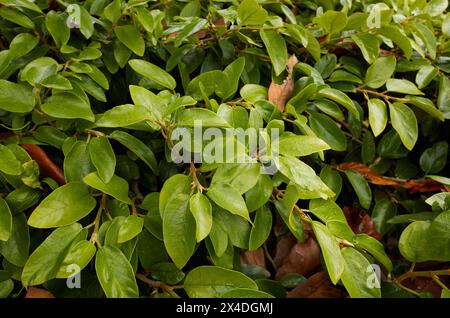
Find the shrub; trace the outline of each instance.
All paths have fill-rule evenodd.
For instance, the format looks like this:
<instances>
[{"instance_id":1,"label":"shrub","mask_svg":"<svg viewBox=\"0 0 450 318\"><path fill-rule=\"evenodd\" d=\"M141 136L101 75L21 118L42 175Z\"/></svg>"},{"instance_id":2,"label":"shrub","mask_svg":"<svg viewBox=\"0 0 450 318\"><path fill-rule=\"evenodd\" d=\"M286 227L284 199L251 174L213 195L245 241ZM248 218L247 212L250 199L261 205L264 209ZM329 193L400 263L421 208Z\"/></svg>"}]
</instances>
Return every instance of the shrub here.
<instances>
[{"instance_id":1,"label":"shrub","mask_svg":"<svg viewBox=\"0 0 450 318\"><path fill-rule=\"evenodd\" d=\"M449 297L448 281L450 254L450 210L448 150L450 109L450 18L447 0L405 2L345 1L163 1L131 0L48 1L0 0L0 118L1 122L0 169L0 296L18 296L26 286L29 297L103 297L174 296L205 297L404 297Z\"/></svg>"}]
</instances>

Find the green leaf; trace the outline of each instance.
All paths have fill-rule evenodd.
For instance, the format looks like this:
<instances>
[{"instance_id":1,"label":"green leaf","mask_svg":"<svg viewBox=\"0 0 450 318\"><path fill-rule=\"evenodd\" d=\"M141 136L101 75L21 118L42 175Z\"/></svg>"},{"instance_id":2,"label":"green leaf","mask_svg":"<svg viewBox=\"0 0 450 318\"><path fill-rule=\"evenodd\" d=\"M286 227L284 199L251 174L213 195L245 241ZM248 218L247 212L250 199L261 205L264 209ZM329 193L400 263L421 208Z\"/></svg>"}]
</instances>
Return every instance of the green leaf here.
<instances>
[{"instance_id":1,"label":"green leaf","mask_svg":"<svg viewBox=\"0 0 450 318\"><path fill-rule=\"evenodd\" d=\"M378 56L379 54L379 45L380 45L379 41L377 37L371 34L367 33L363 33L360 35L352 35L352 39L357 45L360 49L362 53L365 60L370 64L372 64Z\"/></svg>"},{"instance_id":2,"label":"green leaf","mask_svg":"<svg viewBox=\"0 0 450 318\"><path fill-rule=\"evenodd\" d=\"M9 52L6 50L4 50L15 57L21 57L29 53L36 47L39 42L38 38L28 33L20 33L11 40L9 47Z\"/></svg>"},{"instance_id":3,"label":"green leaf","mask_svg":"<svg viewBox=\"0 0 450 318\"><path fill-rule=\"evenodd\" d=\"M321 171L320 173L320 177L327 186L335 193L335 197L332 199L336 199L341 191L342 187L342 179L339 173L333 169L329 166L325 166Z\"/></svg>"},{"instance_id":4,"label":"green leaf","mask_svg":"<svg viewBox=\"0 0 450 318\"><path fill-rule=\"evenodd\" d=\"M69 40L70 36L70 30L63 15L59 14L55 11L51 11L46 14L45 19L45 25L52 37L57 47L59 48L63 45L67 44Z\"/></svg>"},{"instance_id":5,"label":"green leaf","mask_svg":"<svg viewBox=\"0 0 450 318\"><path fill-rule=\"evenodd\" d=\"M58 65L57 61L52 58L48 57L41 57L32 61L25 66L21 72L20 77L21 80L26 80L32 85L38 84L42 82L47 78L51 76L56 74L58 69Z\"/></svg>"},{"instance_id":6,"label":"green leaf","mask_svg":"<svg viewBox=\"0 0 450 318\"><path fill-rule=\"evenodd\" d=\"M389 104L391 123L392 121L392 125L400 137L403 144L408 150L412 150L418 138L418 126L416 117L413 111L407 106L401 103L397 103Z\"/></svg>"},{"instance_id":7,"label":"green leaf","mask_svg":"<svg viewBox=\"0 0 450 318\"><path fill-rule=\"evenodd\" d=\"M388 79L386 83L386 87L388 91L393 92L406 94L417 95L424 95L424 93L419 90L414 83L404 79Z\"/></svg>"},{"instance_id":8,"label":"green leaf","mask_svg":"<svg viewBox=\"0 0 450 318\"><path fill-rule=\"evenodd\" d=\"M340 33L345 27L347 23L347 15L343 12L329 10L324 12L321 16L313 19L314 22L319 24L323 30L325 34L331 34Z\"/></svg>"},{"instance_id":9,"label":"green leaf","mask_svg":"<svg viewBox=\"0 0 450 318\"><path fill-rule=\"evenodd\" d=\"M110 181L114 174L116 166L116 157L112 147L107 137L101 136L92 139L89 143L89 153L92 164L94 165L97 171L99 176L103 182L107 183Z\"/></svg>"},{"instance_id":10,"label":"green leaf","mask_svg":"<svg viewBox=\"0 0 450 318\"><path fill-rule=\"evenodd\" d=\"M84 177L83 181L88 185L93 188L101 191L117 199L118 200L131 205L132 203L131 199L128 196L129 188L128 183L126 180L114 175L113 176L110 181L106 183L102 181L97 172L93 172Z\"/></svg>"},{"instance_id":11,"label":"green leaf","mask_svg":"<svg viewBox=\"0 0 450 318\"><path fill-rule=\"evenodd\" d=\"M64 174L66 182L78 181L82 181L85 176L95 170L90 161L88 149L88 145L83 141L78 141L73 144L70 150L66 155L64 159Z\"/></svg>"},{"instance_id":12,"label":"green leaf","mask_svg":"<svg viewBox=\"0 0 450 318\"><path fill-rule=\"evenodd\" d=\"M194 298L215 298L224 297L224 294L238 288L246 288L254 290L258 290L256 283L251 279L245 275L239 272L215 266L199 266L189 272L184 281L184 287L189 297Z\"/></svg>"},{"instance_id":13,"label":"green leaf","mask_svg":"<svg viewBox=\"0 0 450 318\"><path fill-rule=\"evenodd\" d=\"M193 127L199 125L203 127L210 127L227 128L231 127L227 121L213 112L207 109L201 108L189 108L191 109L186 109L182 111L179 115L177 119L177 126L186 126ZM195 122L198 121L198 123Z\"/></svg>"},{"instance_id":14,"label":"green leaf","mask_svg":"<svg viewBox=\"0 0 450 318\"><path fill-rule=\"evenodd\" d=\"M128 62L132 69L139 74L147 78L164 87L174 90L176 86L175 79L168 73L164 70L157 66L144 60L133 59Z\"/></svg>"},{"instance_id":15,"label":"green leaf","mask_svg":"<svg viewBox=\"0 0 450 318\"><path fill-rule=\"evenodd\" d=\"M90 195L86 186L79 182L71 182L56 189L41 202L32 213L28 220L28 225L38 228L48 228L65 226L76 222L84 217L92 211L96 204L96 200Z\"/></svg>"},{"instance_id":16,"label":"green leaf","mask_svg":"<svg viewBox=\"0 0 450 318\"><path fill-rule=\"evenodd\" d=\"M336 89L330 88L324 88L318 91L317 96L319 97L323 97L332 100L348 109L348 111L359 119L360 115L355 105L351 99L344 93Z\"/></svg>"},{"instance_id":17,"label":"green leaf","mask_svg":"<svg viewBox=\"0 0 450 318\"><path fill-rule=\"evenodd\" d=\"M353 242L356 247L361 248L365 250L375 257L376 260L381 263L388 272L391 272L393 269L393 265L388 255L385 253L383 244L376 239L366 234L358 234L354 237Z\"/></svg>"},{"instance_id":18,"label":"green leaf","mask_svg":"<svg viewBox=\"0 0 450 318\"><path fill-rule=\"evenodd\" d=\"M223 74L225 77L224 82L225 80L226 85L221 86L220 85L216 91L216 94L223 99L226 99L230 97L235 94L238 88L239 80L244 69L245 63L245 58L241 57L234 61L230 64L224 69Z\"/></svg>"},{"instance_id":19,"label":"green leaf","mask_svg":"<svg viewBox=\"0 0 450 318\"><path fill-rule=\"evenodd\" d=\"M442 27L442 31L445 36L450 37L450 16L448 13L444 19L443 18Z\"/></svg>"},{"instance_id":20,"label":"green leaf","mask_svg":"<svg viewBox=\"0 0 450 318\"><path fill-rule=\"evenodd\" d=\"M45 87L50 88L61 90L71 90L72 86L69 80L62 76L58 74L55 74L48 77L41 82L41 85Z\"/></svg>"},{"instance_id":21,"label":"green leaf","mask_svg":"<svg viewBox=\"0 0 450 318\"><path fill-rule=\"evenodd\" d=\"M74 239L79 235L82 230L82 226L78 223L71 224L73 225L61 227L53 231L36 250L35 249L24 266L21 279L24 286L30 286L39 285L51 279L56 277L60 267L66 256Z\"/></svg>"},{"instance_id":22,"label":"green leaf","mask_svg":"<svg viewBox=\"0 0 450 318\"><path fill-rule=\"evenodd\" d=\"M330 149L329 145L321 139L313 136L299 135L283 135L277 139L279 146L279 150L280 154L288 156L306 156L318 152L325 150Z\"/></svg>"},{"instance_id":23,"label":"green leaf","mask_svg":"<svg viewBox=\"0 0 450 318\"><path fill-rule=\"evenodd\" d=\"M359 252L351 247L347 247L342 250L342 255L345 262L345 269L342 274L341 278L342 282L352 298L381 298L380 282L379 282L375 272L368 260Z\"/></svg>"},{"instance_id":24,"label":"green leaf","mask_svg":"<svg viewBox=\"0 0 450 318\"><path fill-rule=\"evenodd\" d=\"M218 205L228 211L232 213L240 216L249 221L250 221L249 213L244 200L241 195L237 190L227 183L217 182L208 188L207 196Z\"/></svg>"},{"instance_id":25,"label":"green leaf","mask_svg":"<svg viewBox=\"0 0 450 318\"><path fill-rule=\"evenodd\" d=\"M7 111L19 113L25 113L29 112L34 108L35 102L35 98L31 89L23 85L18 84L1 79L0 80L0 109Z\"/></svg>"},{"instance_id":26,"label":"green leaf","mask_svg":"<svg viewBox=\"0 0 450 318\"><path fill-rule=\"evenodd\" d=\"M437 109L434 103L430 99L418 96L407 95L405 98L404 102L410 104L411 104L421 109L428 114L436 118L441 121L445 121L445 117L444 114Z\"/></svg>"},{"instance_id":27,"label":"green leaf","mask_svg":"<svg viewBox=\"0 0 450 318\"><path fill-rule=\"evenodd\" d=\"M160 263L152 265L150 269L151 275L153 279L162 281L168 284L174 285L178 283L184 279L185 274L180 270L172 263L162 262L164 263Z\"/></svg>"},{"instance_id":28,"label":"green leaf","mask_svg":"<svg viewBox=\"0 0 450 318\"><path fill-rule=\"evenodd\" d=\"M114 32L117 37L121 42L138 56L143 56L145 51L145 42L141 35L139 31L135 26L131 25L125 25L121 26L114 27ZM131 64L130 64L134 70L136 68Z\"/></svg>"},{"instance_id":29,"label":"green leaf","mask_svg":"<svg viewBox=\"0 0 450 318\"><path fill-rule=\"evenodd\" d=\"M345 262L343 257L339 246L337 241L334 236L332 236L326 226L321 223L316 221L312 221L312 226L317 240L320 246L325 262L326 267L331 280L336 285L343 273L345 268Z\"/></svg>"},{"instance_id":30,"label":"green leaf","mask_svg":"<svg viewBox=\"0 0 450 318\"><path fill-rule=\"evenodd\" d=\"M21 163L16 157L12 151L7 147L3 145L0 144L0 172L11 175L20 175L22 171Z\"/></svg>"},{"instance_id":31,"label":"green leaf","mask_svg":"<svg viewBox=\"0 0 450 318\"><path fill-rule=\"evenodd\" d=\"M32 20L18 10L6 7L2 7L1 9L0 7L0 16L6 20L21 26L28 29L32 29L36 28Z\"/></svg>"},{"instance_id":32,"label":"green leaf","mask_svg":"<svg viewBox=\"0 0 450 318\"><path fill-rule=\"evenodd\" d=\"M417 32L417 34L424 43L430 57L434 60L436 57L436 51L437 43L436 38L433 31L428 28L426 24L422 23L420 23L414 22L414 27Z\"/></svg>"},{"instance_id":33,"label":"green leaf","mask_svg":"<svg viewBox=\"0 0 450 318\"><path fill-rule=\"evenodd\" d=\"M27 222L26 216L22 213L13 216L12 221L11 235L7 242L0 241L0 253L4 258L6 260L16 266L23 267L28 259L30 243L30 237Z\"/></svg>"},{"instance_id":34,"label":"green leaf","mask_svg":"<svg viewBox=\"0 0 450 318\"><path fill-rule=\"evenodd\" d=\"M141 217L136 216L138 215L129 215L121 226L118 235L118 243L122 243L128 241L132 239L142 232L142 231L144 224L144 219Z\"/></svg>"},{"instance_id":35,"label":"green leaf","mask_svg":"<svg viewBox=\"0 0 450 318\"><path fill-rule=\"evenodd\" d=\"M69 12L79 12L80 14L80 23L79 27L81 32L86 39L89 39L92 35L94 31L94 23L93 19L89 13L84 7L85 6L80 6L76 4L70 4L67 10ZM70 6L72 6L72 10L68 10Z\"/></svg>"},{"instance_id":36,"label":"green leaf","mask_svg":"<svg viewBox=\"0 0 450 318\"><path fill-rule=\"evenodd\" d=\"M126 147L131 151L147 165L151 169L155 175L158 175L157 162L155 157L151 149L140 140L133 136L125 132L117 130L110 134L110 138L112 138L116 140Z\"/></svg>"},{"instance_id":37,"label":"green leaf","mask_svg":"<svg viewBox=\"0 0 450 318\"><path fill-rule=\"evenodd\" d=\"M347 141L345 136L341 130L332 119L325 115L318 113L311 113L309 119L311 128L317 136L328 144L330 148L336 151L345 151L347 147Z\"/></svg>"},{"instance_id":38,"label":"green leaf","mask_svg":"<svg viewBox=\"0 0 450 318\"><path fill-rule=\"evenodd\" d=\"M288 57L287 49L285 41L281 35L275 31L266 31L260 30L260 36L265 45L272 63L274 71L277 76L281 74L286 68Z\"/></svg>"},{"instance_id":39,"label":"green leaf","mask_svg":"<svg viewBox=\"0 0 450 318\"><path fill-rule=\"evenodd\" d=\"M363 176L359 173L355 171L351 170L346 170L345 173L348 178L358 197L358 199L361 205L364 209L369 209L372 199L372 192L368 183Z\"/></svg>"},{"instance_id":40,"label":"green leaf","mask_svg":"<svg viewBox=\"0 0 450 318\"><path fill-rule=\"evenodd\" d=\"M437 101L437 106L439 110L443 113L446 119L450 119L450 79L446 76L441 76L440 78L439 93Z\"/></svg>"},{"instance_id":41,"label":"green leaf","mask_svg":"<svg viewBox=\"0 0 450 318\"><path fill-rule=\"evenodd\" d=\"M443 169L446 165L447 161L448 149L448 143L444 141L436 143L431 147L425 150L420 157L420 165L423 171L425 171L427 174L432 173L437 173Z\"/></svg>"},{"instance_id":42,"label":"green leaf","mask_svg":"<svg viewBox=\"0 0 450 318\"><path fill-rule=\"evenodd\" d=\"M249 288L237 288L232 290L231 290L223 294L222 298L248 298L246 299L255 298L263 298L261 299L268 298L275 298L274 296L263 291L251 289Z\"/></svg>"},{"instance_id":43,"label":"green leaf","mask_svg":"<svg viewBox=\"0 0 450 318\"><path fill-rule=\"evenodd\" d=\"M325 223L327 228L331 234L337 237L350 241L353 239L354 235L353 231L348 224L344 214L340 207L334 202L330 200L316 199L310 201L309 208L312 213L323 222Z\"/></svg>"},{"instance_id":44,"label":"green leaf","mask_svg":"<svg viewBox=\"0 0 450 318\"><path fill-rule=\"evenodd\" d=\"M316 174L312 168L300 160L294 157L284 157L280 156L276 161L276 165L280 172L296 185L302 199L322 198L326 199L335 195L323 182Z\"/></svg>"},{"instance_id":45,"label":"green leaf","mask_svg":"<svg viewBox=\"0 0 450 318\"><path fill-rule=\"evenodd\" d=\"M255 250L262 246L269 236L272 228L272 213L268 207L264 206L256 211L254 222L254 225L251 230L250 235L249 246L249 250Z\"/></svg>"},{"instance_id":46,"label":"green leaf","mask_svg":"<svg viewBox=\"0 0 450 318\"><path fill-rule=\"evenodd\" d=\"M239 19L239 24L244 25L262 25L265 21L268 15L267 11L255 0L243 0L239 5L237 11L237 15Z\"/></svg>"},{"instance_id":47,"label":"green leaf","mask_svg":"<svg viewBox=\"0 0 450 318\"><path fill-rule=\"evenodd\" d=\"M0 241L8 241L11 236L12 226L12 217L10 209L6 201L2 198L0 198Z\"/></svg>"},{"instance_id":48,"label":"green leaf","mask_svg":"<svg viewBox=\"0 0 450 318\"><path fill-rule=\"evenodd\" d=\"M405 55L405 56L408 61L411 57L413 51L411 43L408 37L403 34L400 30L401 26L397 26L387 25L377 29L377 30L380 34L388 38L398 45Z\"/></svg>"},{"instance_id":49,"label":"green leaf","mask_svg":"<svg viewBox=\"0 0 450 318\"><path fill-rule=\"evenodd\" d=\"M48 115L58 118L71 119L78 119L76 118L84 119L94 123L95 117L88 102L84 99L74 94L67 92L54 94L48 98L45 103L41 105L42 111Z\"/></svg>"},{"instance_id":50,"label":"green leaf","mask_svg":"<svg viewBox=\"0 0 450 318\"><path fill-rule=\"evenodd\" d=\"M407 226L400 237L399 244L399 249L404 258L412 262L435 261L440 261L444 262L450 260L450 239L448 235L450 228L450 211L446 211L439 214L432 222L428 221L416 221Z\"/></svg>"},{"instance_id":51,"label":"green leaf","mask_svg":"<svg viewBox=\"0 0 450 318\"><path fill-rule=\"evenodd\" d=\"M138 286L137 285L132 266L121 250L113 246L105 246L97 252L95 265L96 273L103 290L108 298L135 298L139 296Z\"/></svg>"},{"instance_id":52,"label":"green leaf","mask_svg":"<svg viewBox=\"0 0 450 318\"><path fill-rule=\"evenodd\" d=\"M145 120L151 119L145 107L138 105L125 104L127 105L116 106L110 109L100 116L95 123L97 127L122 127L132 125Z\"/></svg>"},{"instance_id":53,"label":"green leaf","mask_svg":"<svg viewBox=\"0 0 450 318\"><path fill-rule=\"evenodd\" d=\"M271 196L273 190L273 186L271 178L265 174L260 174L257 181L253 188L252 188L245 193L245 199L247 207L250 213L262 207L266 202L268 202Z\"/></svg>"},{"instance_id":54,"label":"green leaf","mask_svg":"<svg viewBox=\"0 0 450 318\"><path fill-rule=\"evenodd\" d=\"M207 197L200 192L199 192L190 197L189 204L190 210L195 219L196 223L196 238L197 242L199 242L209 235L212 225L213 221L212 216L212 208L210 203Z\"/></svg>"},{"instance_id":55,"label":"green leaf","mask_svg":"<svg viewBox=\"0 0 450 318\"><path fill-rule=\"evenodd\" d=\"M387 199L383 199L376 202L371 216L377 230L381 235L385 234L392 228L392 224L387 222L394 217L397 213L397 209L395 204L391 200Z\"/></svg>"},{"instance_id":56,"label":"green leaf","mask_svg":"<svg viewBox=\"0 0 450 318\"><path fill-rule=\"evenodd\" d=\"M364 134L363 141L361 152L361 156L363 163L368 164L372 163L375 159L376 153L375 141L373 136L371 132L369 131L368 131Z\"/></svg>"},{"instance_id":57,"label":"green leaf","mask_svg":"<svg viewBox=\"0 0 450 318\"><path fill-rule=\"evenodd\" d=\"M191 181L186 175L180 174L173 175L165 181L160 193L159 200L159 211L162 217L163 217L168 204L174 198L178 195L181 194L189 195L190 191L190 187Z\"/></svg>"},{"instance_id":58,"label":"green leaf","mask_svg":"<svg viewBox=\"0 0 450 318\"><path fill-rule=\"evenodd\" d=\"M113 23L117 22L121 15L121 1L119 0L113 0L109 5L104 8L103 12L106 18Z\"/></svg>"},{"instance_id":59,"label":"green leaf","mask_svg":"<svg viewBox=\"0 0 450 318\"><path fill-rule=\"evenodd\" d=\"M365 77L365 83L368 87L375 88L379 88L385 84L389 78L390 79L394 72L396 67L396 58L392 55L390 56L377 58L371 66L367 70Z\"/></svg>"},{"instance_id":60,"label":"green leaf","mask_svg":"<svg viewBox=\"0 0 450 318\"><path fill-rule=\"evenodd\" d=\"M80 271L87 266L94 256L97 250L94 244L86 240L82 240L72 244L70 248L60 266L57 275L56 273L56 278L67 278L73 276L79 272L73 265L77 265L79 267Z\"/></svg>"},{"instance_id":61,"label":"green leaf","mask_svg":"<svg viewBox=\"0 0 450 318\"><path fill-rule=\"evenodd\" d=\"M387 124L388 116L386 105L382 100L376 99L368 99L369 119L369 123L375 137L381 134L384 130Z\"/></svg>"},{"instance_id":62,"label":"green leaf","mask_svg":"<svg viewBox=\"0 0 450 318\"><path fill-rule=\"evenodd\" d=\"M422 67L416 74L416 76L415 80L418 87L420 89L427 87L430 82L435 78L438 73L438 69L431 65L430 65Z\"/></svg>"},{"instance_id":63,"label":"green leaf","mask_svg":"<svg viewBox=\"0 0 450 318\"><path fill-rule=\"evenodd\" d=\"M235 189L241 194L245 193L253 187L256 183L260 174L260 165L257 163L231 163L227 164L223 164L218 167L211 181L211 185L214 185L216 183L227 183Z\"/></svg>"},{"instance_id":64,"label":"green leaf","mask_svg":"<svg viewBox=\"0 0 450 318\"><path fill-rule=\"evenodd\" d=\"M179 193L179 194L172 196L165 207L163 215L163 234L165 247L170 257L178 268L183 268L186 264L194 252L196 244L196 229L195 220L188 208L189 201L189 197L187 194Z\"/></svg>"}]
</instances>

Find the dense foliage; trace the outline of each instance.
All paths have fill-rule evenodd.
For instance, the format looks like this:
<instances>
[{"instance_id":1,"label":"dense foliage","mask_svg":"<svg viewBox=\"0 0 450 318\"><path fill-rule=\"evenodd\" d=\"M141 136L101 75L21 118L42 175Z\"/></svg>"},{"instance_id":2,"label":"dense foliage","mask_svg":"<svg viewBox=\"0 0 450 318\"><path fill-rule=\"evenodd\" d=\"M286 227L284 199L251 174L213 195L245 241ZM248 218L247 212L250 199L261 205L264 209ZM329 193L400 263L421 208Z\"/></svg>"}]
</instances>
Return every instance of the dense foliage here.
<instances>
[{"instance_id":1,"label":"dense foliage","mask_svg":"<svg viewBox=\"0 0 450 318\"><path fill-rule=\"evenodd\" d=\"M448 156L450 106L450 17L447 0L390 0L230 1L68 0L0 0L0 296L80 297L449 297L450 251L450 187ZM232 131L256 131L257 144L246 143L251 137L220 133ZM220 150L232 148L230 161L210 161ZM205 135L212 127L216 138Z\"/></svg>"}]
</instances>

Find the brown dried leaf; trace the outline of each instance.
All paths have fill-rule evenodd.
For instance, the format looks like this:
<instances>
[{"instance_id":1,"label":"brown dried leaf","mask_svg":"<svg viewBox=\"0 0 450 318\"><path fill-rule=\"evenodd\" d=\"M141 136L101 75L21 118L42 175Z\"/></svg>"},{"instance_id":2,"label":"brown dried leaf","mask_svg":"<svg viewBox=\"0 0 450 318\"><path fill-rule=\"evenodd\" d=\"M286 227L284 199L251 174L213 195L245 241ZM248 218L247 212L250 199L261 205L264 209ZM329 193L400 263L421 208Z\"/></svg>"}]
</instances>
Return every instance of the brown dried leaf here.
<instances>
[{"instance_id":1,"label":"brown dried leaf","mask_svg":"<svg viewBox=\"0 0 450 318\"><path fill-rule=\"evenodd\" d=\"M294 83L292 75L293 70L294 66L299 62L295 54L292 54L287 63L288 75L282 84L278 84L273 81L271 83L268 90L268 97L269 101L276 105L282 113L284 110L286 101L291 97L294 89Z\"/></svg>"},{"instance_id":2,"label":"brown dried leaf","mask_svg":"<svg viewBox=\"0 0 450 318\"><path fill-rule=\"evenodd\" d=\"M287 256L283 260L277 271L276 275L276 279L279 280L285 275L289 273L296 273L301 275L308 276L312 274L320 265L320 249L317 243L313 238L309 238L303 243L296 243L292 248Z\"/></svg>"},{"instance_id":3,"label":"brown dried leaf","mask_svg":"<svg viewBox=\"0 0 450 318\"><path fill-rule=\"evenodd\" d=\"M350 226L354 232L358 234L360 233L364 233L373 237L378 240L381 240L381 234L377 231L374 223L370 215L364 211L360 209L346 206L342 209Z\"/></svg>"},{"instance_id":4,"label":"brown dried leaf","mask_svg":"<svg viewBox=\"0 0 450 318\"><path fill-rule=\"evenodd\" d=\"M298 242L297 241L293 235L289 234L288 235L284 235L277 243L275 255L274 260L275 266L280 267L283 261L289 254L294 245Z\"/></svg>"},{"instance_id":5,"label":"brown dried leaf","mask_svg":"<svg viewBox=\"0 0 450 318\"><path fill-rule=\"evenodd\" d=\"M261 267L266 268L266 264L264 251L263 248L259 248L253 251L242 251L240 255L240 260L242 264L248 264L257 265Z\"/></svg>"},{"instance_id":6,"label":"brown dried leaf","mask_svg":"<svg viewBox=\"0 0 450 318\"><path fill-rule=\"evenodd\" d=\"M34 287L30 287L27 289L27 293L25 297L26 298L55 298L53 294L46 290L39 288Z\"/></svg>"},{"instance_id":7,"label":"brown dried leaf","mask_svg":"<svg viewBox=\"0 0 450 318\"><path fill-rule=\"evenodd\" d=\"M318 272L302 283L294 289L287 293L287 297L290 298L340 298L344 297L344 293L339 289L333 286L325 272Z\"/></svg>"}]
</instances>

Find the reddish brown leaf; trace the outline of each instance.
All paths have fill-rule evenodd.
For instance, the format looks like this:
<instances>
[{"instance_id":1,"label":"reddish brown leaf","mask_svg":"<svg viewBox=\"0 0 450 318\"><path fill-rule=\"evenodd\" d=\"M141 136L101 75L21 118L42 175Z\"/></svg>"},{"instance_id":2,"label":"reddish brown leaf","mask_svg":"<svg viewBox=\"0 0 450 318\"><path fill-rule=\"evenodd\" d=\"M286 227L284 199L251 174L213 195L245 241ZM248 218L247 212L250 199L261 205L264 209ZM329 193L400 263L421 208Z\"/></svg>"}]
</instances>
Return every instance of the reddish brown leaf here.
<instances>
[{"instance_id":1,"label":"reddish brown leaf","mask_svg":"<svg viewBox=\"0 0 450 318\"><path fill-rule=\"evenodd\" d=\"M289 254L292 248L297 242L297 241L293 235L289 234L288 235L284 235L277 243L275 255L274 260L275 266L280 267L283 261Z\"/></svg>"},{"instance_id":2,"label":"reddish brown leaf","mask_svg":"<svg viewBox=\"0 0 450 318\"><path fill-rule=\"evenodd\" d=\"M374 223L370 215L363 211L359 209L346 206L342 209L350 226L354 232L358 234L360 233L364 233L373 237L378 240L381 240L381 234L377 231Z\"/></svg>"},{"instance_id":3,"label":"reddish brown leaf","mask_svg":"<svg viewBox=\"0 0 450 318\"><path fill-rule=\"evenodd\" d=\"M240 255L240 259L242 264L248 264L257 265L261 267L266 268L266 264L264 251L263 248L258 248L257 250L253 251L242 251Z\"/></svg>"},{"instance_id":4,"label":"reddish brown leaf","mask_svg":"<svg viewBox=\"0 0 450 318\"><path fill-rule=\"evenodd\" d=\"M340 298L344 297L344 293L339 289L333 286L325 272L318 272L302 283L294 289L287 294L287 298Z\"/></svg>"},{"instance_id":5,"label":"reddish brown leaf","mask_svg":"<svg viewBox=\"0 0 450 318\"><path fill-rule=\"evenodd\" d=\"M413 193L420 192L418 193L435 192L439 191L445 187L438 182L434 180L430 179L421 179L402 180L381 176L375 172L369 167L361 163L353 162L338 164L337 168L341 170L353 170L358 172L362 174L368 182L373 184L385 186L391 186L399 188L403 188Z\"/></svg>"},{"instance_id":6,"label":"reddish brown leaf","mask_svg":"<svg viewBox=\"0 0 450 318\"><path fill-rule=\"evenodd\" d=\"M64 175L62 169L55 164L48 156L42 148L37 145L29 144L21 145L28 153L32 159L36 161L39 166L41 175L46 177L50 177L56 181L60 185L65 184L65 180Z\"/></svg>"},{"instance_id":7,"label":"reddish brown leaf","mask_svg":"<svg viewBox=\"0 0 450 318\"><path fill-rule=\"evenodd\" d=\"M301 275L308 276L312 274L320 265L320 249L317 243L313 238L309 238L303 243L296 243L291 249L288 255L284 258L279 267L276 273L276 279L279 280L285 275L289 273L296 273Z\"/></svg>"},{"instance_id":8,"label":"reddish brown leaf","mask_svg":"<svg viewBox=\"0 0 450 318\"><path fill-rule=\"evenodd\" d=\"M277 106L281 112L284 111L286 101L291 97L294 89L294 82L292 77L293 67L299 62L295 54L289 58L287 65L288 75L282 84L278 84L273 81L271 83L268 90L268 100Z\"/></svg>"},{"instance_id":9,"label":"reddish brown leaf","mask_svg":"<svg viewBox=\"0 0 450 318\"><path fill-rule=\"evenodd\" d=\"M27 292L25 298L55 298L53 294L46 290L40 288L32 287L28 287Z\"/></svg>"}]
</instances>

